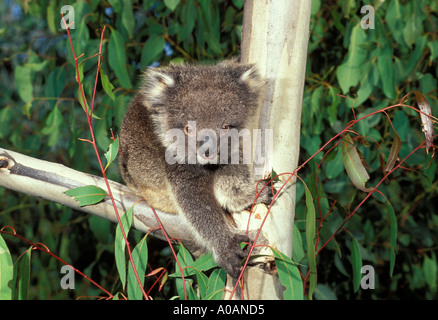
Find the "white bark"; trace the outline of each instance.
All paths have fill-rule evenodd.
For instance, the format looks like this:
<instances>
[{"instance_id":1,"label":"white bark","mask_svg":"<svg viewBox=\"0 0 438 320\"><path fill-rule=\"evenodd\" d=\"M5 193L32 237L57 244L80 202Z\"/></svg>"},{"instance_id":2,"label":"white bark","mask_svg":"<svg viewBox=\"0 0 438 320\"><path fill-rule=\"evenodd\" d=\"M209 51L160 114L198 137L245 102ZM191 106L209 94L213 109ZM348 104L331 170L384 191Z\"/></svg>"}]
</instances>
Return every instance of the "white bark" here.
<instances>
[{"instance_id":1,"label":"white bark","mask_svg":"<svg viewBox=\"0 0 438 320\"><path fill-rule=\"evenodd\" d=\"M263 175L268 176L273 168L277 174L295 171L298 163L300 135L301 110L302 104L311 4L311 0L245 0L241 53L241 63L255 63L266 82L265 97L260 116L260 129L273 129L273 136L272 155L265 161ZM264 236L270 246L276 248L290 257L292 256L292 233L295 210L295 185L291 184L276 201L262 229ZM244 291L249 299L282 299L282 290L275 273L263 271L270 268L249 268ZM265 254L271 254L270 249L265 249ZM241 224L245 227L245 217ZM282 176L282 180L290 176ZM235 219L240 220L236 215Z\"/></svg>"},{"instance_id":2,"label":"white bark","mask_svg":"<svg viewBox=\"0 0 438 320\"><path fill-rule=\"evenodd\" d=\"M90 185L95 185L107 191L107 188L103 178L77 171L59 164L38 159L5 149L0 148L0 186L5 188L62 204L77 210L96 215L117 223L117 217L110 198L106 197L103 201L95 205L80 207L74 199L64 194L65 191L73 188ZM183 224L177 215L166 213L156 210L158 216L170 237L178 238L192 250L197 250ZM134 211L133 227L143 232L147 232L151 229L160 226L152 210L145 202L141 201L135 205ZM111 190L121 217L139 198L125 186L109 180ZM154 235L160 238L165 238L161 231L154 231Z\"/></svg>"}]
</instances>

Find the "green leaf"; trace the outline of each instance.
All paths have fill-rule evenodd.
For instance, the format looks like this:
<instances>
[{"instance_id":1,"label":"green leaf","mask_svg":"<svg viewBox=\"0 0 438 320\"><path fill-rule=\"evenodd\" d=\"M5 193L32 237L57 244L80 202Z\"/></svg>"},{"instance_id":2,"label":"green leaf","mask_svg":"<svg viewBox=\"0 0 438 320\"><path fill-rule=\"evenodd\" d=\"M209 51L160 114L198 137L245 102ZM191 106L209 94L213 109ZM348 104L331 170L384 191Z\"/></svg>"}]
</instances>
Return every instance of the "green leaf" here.
<instances>
[{"instance_id":1,"label":"green leaf","mask_svg":"<svg viewBox=\"0 0 438 320\"><path fill-rule=\"evenodd\" d=\"M114 12L119 13L121 12L123 4L123 0L108 0L108 1L113 8Z\"/></svg>"},{"instance_id":2,"label":"green leaf","mask_svg":"<svg viewBox=\"0 0 438 320\"><path fill-rule=\"evenodd\" d=\"M425 54L425 50L427 50L427 46L429 38L426 34L417 38L414 46L415 48L406 59L398 59L395 61L398 68L398 73L397 78L400 80L406 78L413 76L412 75L418 67L418 63L422 60L423 55Z\"/></svg>"},{"instance_id":3,"label":"green leaf","mask_svg":"<svg viewBox=\"0 0 438 320\"><path fill-rule=\"evenodd\" d=\"M182 28L179 30L178 35L178 40L182 42L184 42L188 36L192 33L196 23L197 19L197 12L194 0L188 0L182 8L181 14Z\"/></svg>"},{"instance_id":4,"label":"green leaf","mask_svg":"<svg viewBox=\"0 0 438 320\"><path fill-rule=\"evenodd\" d=\"M233 0L233 4L237 7L235 8L242 9L244 4L244 0Z\"/></svg>"},{"instance_id":5,"label":"green leaf","mask_svg":"<svg viewBox=\"0 0 438 320\"><path fill-rule=\"evenodd\" d=\"M306 135L302 137L303 141L303 145L302 143L303 148L307 151L309 155L312 155L316 153L320 149L322 141L320 136L311 134L312 135ZM319 161L320 160L321 160L323 156L323 152L319 152L316 156L315 159Z\"/></svg>"},{"instance_id":6,"label":"green leaf","mask_svg":"<svg viewBox=\"0 0 438 320\"><path fill-rule=\"evenodd\" d=\"M12 291L10 283L13 279L14 272L13 271L13 265L11 256L7 245L0 233L0 300L12 300Z\"/></svg>"},{"instance_id":7,"label":"green leaf","mask_svg":"<svg viewBox=\"0 0 438 320\"><path fill-rule=\"evenodd\" d=\"M329 91L331 99L331 103L329 107L328 106L327 111L329 115L328 119L331 127L332 126L333 126L337 120L338 114L338 107L340 104L339 90L331 86L330 85L329 90Z\"/></svg>"},{"instance_id":8,"label":"green leaf","mask_svg":"<svg viewBox=\"0 0 438 320\"><path fill-rule=\"evenodd\" d=\"M60 111L58 107L57 104L49 114L46 120L45 125L45 126L41 131L44 135L48 135L49 137L48 144L51 148L52 147L56 145L60 138L60 130L62 123L63 125L64 120Z\"/></svg>"},{"instance_id":9,"label":"green leaf","mask_svg":"<svg viewBox=\"0 0 438 320\"><path fill-rule=\"evenodd\" d=\"M160 57L163 52L164 48L165 42L163 38L156 35L152 35L146 42L143 48L141 58L141 64L142 68L146 68L148 66L153 62L159 60Z\"/></svg>"},{"instance_id":10,"label":"green leaf","mask_svg":"<svg viewBox=\"0 0 438 320\"><path fill-rule=\"evenodd\" d=\"M180 0L164 0L164 3L168 9L169 8L172 11L174 11L180 2Z\"/></svg>"},{"instance_id":11,"label":"green leaf","mask_svg":"<svg viewBox=\"0 0 438 320\"><path fill-rule=\"evenodd\" d=\"M208 290L208 279L206 275L202 272L218 266L213 257L210 253L205 254L195 261L194 262L189 252L186 248L182 246L178 252L177 257L180 264L183 269L183 274L186 280L189 276L196 275L197 282L200 296L203 298L209 295ZM182 286L182 276L178 267L175 272L169 275L169 277L180 278L176 281L180 281L180 285Z\"/></svg>"},{"instance_id":12,"label":"green leaf","mask_svg":"<svg viewBox=\"0 0 438 320\"><path fill-rule=\"evenodd\" d=\"M353 29L351 33L349 46L348 51L348 55L344 63L338 67L336 74L339 83L344 94L348 92L351 87L357 85L363 76L363 65L366 60L368 54L366 49L361 46L365 42L367 37L365 32L358 23Z\"/></svg>"},{"instance_id":13,"label":"green leaf","mask_svg":"<svg viewBox=\"0 0 438 320\"><path fill-rule=\"evenodd\" d=\"M183 272L185 275L185 268L193 264L193 259L189 251L181 244L178 244L179 249L177 253L177 259L181 267L184 271ZM185 278L187 297L187 299L192 300L200 300L196 292L193 287L193 280L186 277ZM185 297L184 291L183 278L175 278L175 282L177 289L178 294L181 299ZM175 267L176 271L175 274L181 275L181 272L179 268L177 263L175 263Z\"/></svg>"},{"instance_id":14,"label":"green leaf","mask_svg":"<svg viewBox=\"0 0 438 320\"><path fill-rule=\"evenodd\" d=\"M309 287L308 296L311 301L312 296L317 284L317 271L316 264L315 245L314 241L316 236L315 227L315 210L313 198L310 191L307 186L303 183L305 188L306 202L307 211L306 220L306 231L307 253L307 257L310 274L309 277Z\"/></svg>"},{"instance_id":15,"label":"green leaf","mask_svg":"<svg viewBox=\"0 0 438 320\"><path fill-rule=\"evenodd\" d=\"M114 161L118 153L119 149L119 137L118 137L109 145L108 150L105 154L104 154L107 161L107 163L104 170L106 171L106 170L110 164Z\"/></svg>"},{"instance_id":16,"label":"green leaf","mask_svg":"<svg viewBox=\"0 0 438 320\"><path fill-rule=\"evenodd\" d=\"M432 292L436 292L437 290L438 276L438 271L437 260L435 255L432 251L432 258L430 258L426 255L424 259L423 265L423 269L426 281Z\"/></svg>"},{"instance_id":17,"label":"green leaf","mask_svg":"<svg viewBox=\"0 0 438 320\"><path fill-rule=\"evenodd\" d=\"M386 44L384 44L380 47L378 59L378 66L380 74L380 78L382 82L382 89L385 94L389 99L393 99L396 97L395 86L395 79L394 66L392 60L393 50L390 43L386 41Z\"/></svg>"},{"instance_id":18,"label":"green leaf","mask_svg":"<svg viewBox=\"0 0 438 320\"><path fill-rule=\"evenodd\" d=\"M390 254L390 276L392 277L395 265L396 253L395 254L396 249L397 235L397 221L394 209L392 205L391 205L388 200L388 216L390 223L389 227L390 229L390 243L391 247Z\"/></svg>"},{"instance_id":19,"label":"green leaf","mask_svg":"<svg viewBox=\"0 0 438 320\"><path fill-rule=\"evenodd\" d=\"M218 266L213 257L210 253L207 253L202 256L198 259L190 264L185 270L184 268L184 276L189 276L193 275L198 271L206 271L210 269ZM181 273L178 269L175 273L169 275L169 277L181 277Z\"/></svg>"},{"instance_id":20,"label":"green leaf","mask_svg":"<svg viewBox=\"0 0 438 320\"><path fill-rule=\"evenodd\" d=\"M85 93L83 97L80 88L81 87L78 87L77 92L77 98L83 110L89 115L91 111L91 110L89 107ZM97 116L93 113L92 116L95 120L96 119L100 120L101 118ZM84 91L83 85L82 83L82 88Z\"/></svg>"},{"instance_id":21,"label":"green leaf","mask_svg":"<svg viewBox=\"0 0 438 320\"><path fill-rule=\"evenodd\" d=\"M435 41L428 42L427 45L430 51L430 55L429 59L430 63L431 63L437 59L438 57L438 40L433 40Z\"/></svg>"},{"instance_id":22,"label":"green leaf","mask_svg":"<svg viewBox=\"0 0 438 320\"><path fill-rule=\"evenodd\" d=\"M107 95L114 101L115 101L115 96L113 92L114 87L109 80L108 76L104 73L102 67L100 70L100 77L102 86Z\"/></svg>"},{"instance_id":23,"label":"green leaf","mask_svg":"<svg viewBox=\"0 0 438 320\"><path fill-rule=\"evenodd\" d=\"M356 240L352 234L352 233L346 230L347 234L349 234L352 240L351 255L352 264L353 270L353 282L354 292L357 292L360 286L361 279L362 275L361 273L362 263L362 259L359 246Z\"/></svg>"},{"instance_id":24,"label":"green leaf","mask_svg":"<svg viewBox=\"0 0 438 320\"><path fill-rule=\"evenodd\" d=\"M45 93L47 97L59 97L61 94L65 86L66 80L66 74L64 66L60 66L51 71L48 75L46 79L45 89Z\"/></svg>"},{"instance_id":25,"label":"green leaf","mask_svg":"<svg viewBox=\"0 0 438 320\"><path fill-rule=\"evenodd\" d=\"M58 106L55 106L51 112L49 114L45 122L45 126L42 130L42 133L46 135L51 134L56 131L57 131L59 126L63 123L63 118L61 113L59 110Z\"/></svg>"},{"instance_id":26,"label":"green leaf","mask_svg":"<svg viewBox=\"0 0 438 320\"><path fill-rule=\"evenodd\" d=\"M18 300L29 300L30 271L30 265L32 246L26 252L19 257L15 265L14 270L14 288L16 288L16 295Z\"/></svg>"},{"instance_id":27,"label":"green leaf","mask_svg":"<svg viewBox=\"0 0 438 320\"><path fill-rule=\"evenodd\" d=\"M386 203L388 222L389 220L390 240L390 271L389 273L391 277L392 277L394 269L396 256L395 250L396 252L397 236L398 230L396 214L392 205L389 201L383 194L384 193L377 193L379 194L374 197L379 197L378 200L384 199L385 205Z\"/></svg>"},{"instance_id":28,"label":"green leaf","mask_svg":"<svg viewBox=\"0 0 438 320\"><path fill-rule=\"evenodd\" d=\"M364 75L360 81L360 86L357 92L357 100L355 105L358 106L362 105L369 97L372 93L378 83L380 75L379 75L377 63L366 62L363 67L364 71Z\"/></svg>"},{"instance_id":29,"label":"green leaf","mask_svg":"<svg viewBox=\"0 0 438 320\"><path fill-rule=\"evenodd\" d=\"M197 294L195 289L193 287L193 280L191 279L186 279L188 278L185 279L186 285L185 289L187 293L187 300L199 300L199 298ZM184 299L185 296L184 291L183 279L181 278L176 278L175 283L178 295L180 299Z\"/></svg>"},{"instance_id":30,"label":"green leaf","mask_svg":"<svg viewBox=\"0 0 438 320\"><path fill-rule=\"evenodd\" d=\"M108 194L102 189L96 186L91 185L89 186L79 187L65 191L64 193L69 196L74 198L77 201L79 201L79 206L93 205L98 203L104 199Z\"/></svg>"},{"instance_id":31,"label":"green leaf","mask_svg":"<svg viewBox=\"0 0 438 320\"><path fill-rule=\"evenodd\" d=\"M123 5L123 8L121 20L122 20L122 25L126 32L129 38L131 38L134 36L135 20L132 3L132 0L124 0L122 1Z\"/></svg>"},{"instance_id":32,"label":"green leaf","mask_svg":"<svg viewBox=\"0 0 438 320\"><path fill-rule=\"evenodd\" d=\"M204 300L221 300L223 297L224 293L224 289L226 281L226 272L222 269L215 269L211 274L209 278L208 277L207 290Z\"/></svg>"},{"instance_id":33,"label":"green leaf","mask_svg":"<svg viewBox=\"0 0 438 320\"><path fill-rule=\"evenodd\" d=\"M388 5L388 9L386 10L385 19L393 37L398 44L402 44L403 42L402 34L404 23L403 12L403 8L400 4L399 0L391 0Z\"/></svg>"},{"instance_id":34,"label":"green leaf","mask_svg":"<svg viewBox=\"0 0 438 320\"><path fill-rule=\"evenodd\" d=\"M372 190L372 188L366 188L365 184L370 178L364 166L363 165L359 155L352 139L349 134L345 134L342 144L342 157L344 164L345 168L350 179L357 188L365 192L368 192Z\"/></svg>"},{"instance_id":35,"label":"green leaf","mask_svg":"<svg viewBox=\"0 0 438 320\"><path fill-rule=\"evenodd\" d=\"M77 57L84 53L89 43L90 37L90 31L88 27L88 20L93 16L88 13L91 13L91 9L89 5L86 1L77 1L74 6L75 12L74 10L75 16L75 29L71 33L74 49ZM71 50L68 50L69 53ZM72 62L74 63L74 59Z\"/></svg>"},{"instance_id":36,"label":"green leaf","mask_svg":"<svg viewBox=\"0 0 438 320\"><path fill-rule=\"evenodd\" d=\"M25 102L30 102L33 98L33 87L31 74L32 70L26 65L22 66L16 66L14 72L15 81L18 91L18 93L21 99Z\"/></svg>"},{"instance_id":37,"label":"green leaf","mask_svg":"<svg viewBox=\"0 0 438 320\"><path fill-rule=\"evenodd\" d=\"M303 246L301 233L296 223L294 223L293 232L293 237L292 246L293 244L292 252L292 256L293 260L297 261L301 261L305 256L304 250Z\"/></svg>"},{"instance_id":38,"label":"green leaf","mask_svg":"<svg viewBox=\"0 0 438 320\"><path fill-rule=\"evenodd\" d=\"M38 62L27 63L26 66L27 67L32 71L37 72L41 71L45 68L48 63L47 59L46 61Z\"/></svg>"},{"instance_id":39,"label":"green leaf","mask_svg":"<svg viewBox=\"0 0 438 320\"><path fill-rule=\"evenodd\" d=\"M10 134L12 130L11 121L15 116L10 106L6 106L2 108L0 108L0 123L3 123L0 127L0 139L6 138L5 137L9 134Z\"/></svg>"},{"instance_id":40,"label":"green leaf","mask_svg":"<svg viewBox=\"0 0 438 320\"><path fill-rule=\"evenodd\" d=\"M180 264L181 268L185 269L184 268L193 264L193 259L189 251L181 244L178 245L179 249L177 254L177 258Z\"/></svg>"},{"instance_id":41,"label":"green leaf","mask_svg":"<svg viewBox=\"0 0 438 320\"><path fill-rule=\"evenodd\" d=\"M50 2L46 9L47 19L47 24L49 28L49 30L53 33L51 34L56 34L57 32L57 25L56 21L58 17L59 16L57 11L58 9L56 3L56 1L50 1Z\"/></svg>"},{"instance_id":42,"label":"green leaf","mask_svg":"<svg viewBox=\"0 0 438 320\"><path fill-rule=\"evenodd\" d=\"M202 272L198 270L195 270L196 277L199 293L199 295L201 298L202 299L206 296L208 284L208 277Z\"/></svg>"},{"instance_id":43,"label":"green leaf","mask_svg":"<svg viewBox=\"0 0 438 320\"><path fill-rule=\"evenodd\" d=\"M411 15L404 17L403 22L403 37L406 43L410 48L414 44L419 37L423 34L423 20L425 15L421 13L421 5L418 5L417 0L412 2L406 4L407 12Z\"/></svg>"},{"instance_id":44,"label":"green leaf","mask_svg":"<svg viewBox=\"0 0 438 320\"><path fill-rule=\"evenodd\" d=\"M145 235L142 239L136 246L132 252L133 261L142 285L144 284L145 275L147 264L148 258L147 235ZM142 300L143 296L133 269L131 263L129 263L128 270L128 282L127 286L128 298L131 300Z\"/></svg>"},{"instance_id":45,"label":"green leaf","mask_svg":"<svg viewBox=\"0 0 438 320\"><path fill-rule=\"evenodd\" d=\"M399 153L402 145L401 140L391 121L390 120L390 125L392 126L394 133L394 140L392 144L389 157L384 168L384 172L387 172L391 171L394 167L396 162L399 157Z\"/></svg>"},{"instance_id":46,"label":"green leaf","mask_svg":"<svg viewBox=\"0 0 438 320\"><path fill-rule=\"evenodd\" d=\"M283 294L285 300L303 300L303 284L302 279L297 266L290 258L280 252L276 250L272 249L274 255L276 260L276 264L279 277L281 284L286 288ZM311 298L310 292L309 297Z\"/></svg>"},{"instance_id":47,"label":"green leaf","mask_svg":"<svg viewBox=\"0 0 438 320\"><path fill-rule=\"evenodd\" d=\"M328 179L334 179L338 177L343 171L344 173L344 166L343 166L341 150L338 147L338 150L332 151L336 154L334 158L327 160L327 164L325 168L325 173Z\"/></svg>"},{"instance_id":48,"label":"green leaf","mask_svg":"<svg viewBox=\"0 0 438 320\"><path fill-rule=\"evenodd\" d=\"M124 238L119 223L116 228L115 243L115 255L116 265L123 288L125 288L126 282L126 261L125 254L126 242ZM122 224L123 230L127 238L132 223L133 209L133 205L124 215L120 217Z\"/></svg>"},{"instance_id":49,"label":"green leaf","mask_svg":"<svg viewBox=\"0 0 438 320\"><path fill-rule=\"evenodd\" d=\"M215 2L210 2L204 1L200 3L202 12L203 13L202 18L198 20L205 22L203 30L199 30L204 32L204 37L208 45L210 50L216 55L221 55L222 49L220 43L221 31L220 33L221 23L219 12L219 8Z\"/></svg>"},{"instance_id":50,"label":"green leaf","mask_svg":"<svg viewBox=\"0 0 438 320\"><path fill-rule=\"evenodd\" d=\"M126 59L124 43L122 35L116 30L112 28L108 49L108 54L109 58L108 62L111 68L115 73L122 87L127 89L131 89L132 87L129 75L126 66Z\"/></svg>"}]
</instances>

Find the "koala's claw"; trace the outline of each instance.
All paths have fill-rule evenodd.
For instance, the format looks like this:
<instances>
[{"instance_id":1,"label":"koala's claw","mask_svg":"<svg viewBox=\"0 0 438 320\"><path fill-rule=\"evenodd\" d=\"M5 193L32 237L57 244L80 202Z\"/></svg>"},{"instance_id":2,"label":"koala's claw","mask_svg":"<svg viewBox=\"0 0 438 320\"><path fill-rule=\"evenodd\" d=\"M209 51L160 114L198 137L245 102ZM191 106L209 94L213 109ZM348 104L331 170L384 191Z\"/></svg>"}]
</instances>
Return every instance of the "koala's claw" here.
<instances>
[{"instance_id":1,"label":"koala's claw","mask_svg":"<svg viewBox=\"0 0 438 320\"><path fill-rule=\"evenodd\" d=\"M237 279L241 271L240 264L243 259L247 258L248 254L248 250L242 250L240 246L240 242L249 242L250 240L247 236L238 234L232 236L228 242L217 255L219 258L217 262L233 279Z\"/></svg>"}]
</instances>

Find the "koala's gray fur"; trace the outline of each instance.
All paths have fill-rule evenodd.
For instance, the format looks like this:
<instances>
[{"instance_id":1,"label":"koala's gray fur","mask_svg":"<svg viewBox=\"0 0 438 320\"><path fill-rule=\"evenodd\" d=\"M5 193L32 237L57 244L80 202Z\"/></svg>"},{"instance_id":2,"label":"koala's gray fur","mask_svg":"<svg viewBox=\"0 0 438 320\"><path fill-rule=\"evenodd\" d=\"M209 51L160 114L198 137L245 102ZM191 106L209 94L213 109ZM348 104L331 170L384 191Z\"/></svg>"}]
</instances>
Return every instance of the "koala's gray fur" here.
<instances>
[{"instance_id":1,"label":"koala's gray fur","mask_svg":"<svg viewBox=\"0 0 438 320\"><path fill-rule=\"evenodd\" d=\"M213 253L215 259L232 277L237 278L240 271L240 263L246 253L239 247L240 242L249 241L248 237L238 233L227 216L228 212L238 212L250 206L255 198L255 185L250 165L243 164L212 164L208 161L220 156L218 147L217 155L213 152L197 155L197 164L188 164L187 157L185 163L168 164L165 160L166 149L173 142L164 140L169 129L181 129L188 137L191 133L188 121L196 121L196 130L209 129L220 137L231 128L239 130L246 128L253 129L258 117L263 82L252 65L240 65L233 61L227 61L214 65L199 66L177 65L145 71L142 81L142 86L131 103L123 121L120 136L120 169L123 177L129 187L147 200L150 205L165 212L181 214L192 231L198 243ZM269 203L272 197L269 188L265 188L257 201ZM203 136L195 143L198 149L209 139ZM187 144L181 145L188 152ZM238 157L242 159L241 149Z\"/></svg>"}]
</instances>

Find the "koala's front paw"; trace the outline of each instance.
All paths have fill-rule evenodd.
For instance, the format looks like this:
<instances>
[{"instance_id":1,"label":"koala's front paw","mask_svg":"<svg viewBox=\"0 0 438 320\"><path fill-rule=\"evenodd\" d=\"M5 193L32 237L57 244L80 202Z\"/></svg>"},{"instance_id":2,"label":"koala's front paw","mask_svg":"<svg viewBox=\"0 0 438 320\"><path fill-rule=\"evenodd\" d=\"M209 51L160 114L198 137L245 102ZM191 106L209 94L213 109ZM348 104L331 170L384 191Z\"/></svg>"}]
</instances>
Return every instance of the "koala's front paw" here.
<instances>
[{"instance_id":1,"label":"koala's front paw","mask_svg":"<svg viewBox=\"0 0 438 320\"><path fill-rule=\"evenodd\" d=\"M276 192L273 188L271 183L270 183L266 185L259 195L256 202L259 203L263 203L269 206L272 201L273 197L273 191L274 193ZM261 181L258 186L258 190L260 190L266 183L266 181Z\"/></svg>"},{"instance_id":2,"label":"koala's front paw","mask_svg":"<svg viewBox=\"0 0 438 320\"><path fill-rule=\"evenodd\" d=\"M247 257L248 251L241 250L240 243L243 242L249 242L249 238L247 236L238 234L233 234L228 240L223 242L219 244L215 251L216 260L220 267L222 267L232 278L237 279L240 273L240 265L241 261Z\"/></svg>"}]
</instances>

